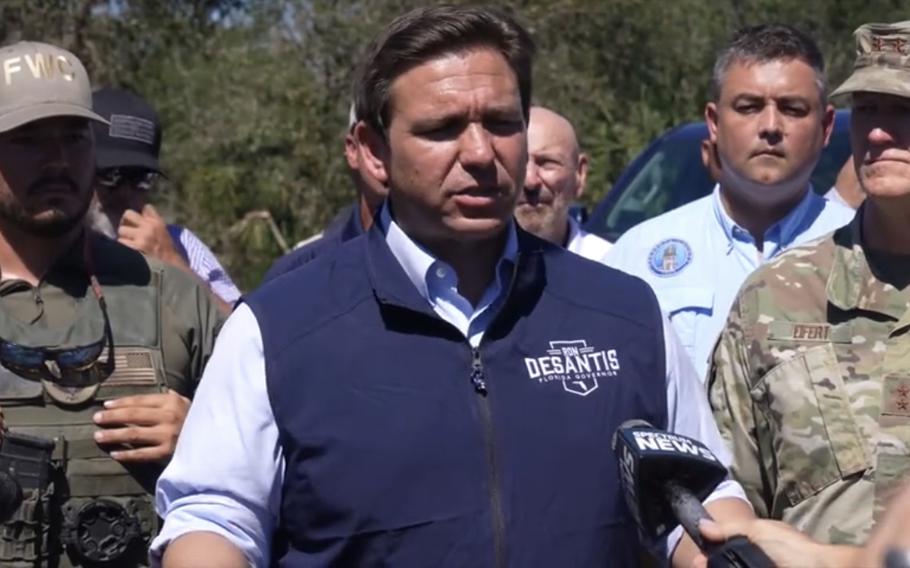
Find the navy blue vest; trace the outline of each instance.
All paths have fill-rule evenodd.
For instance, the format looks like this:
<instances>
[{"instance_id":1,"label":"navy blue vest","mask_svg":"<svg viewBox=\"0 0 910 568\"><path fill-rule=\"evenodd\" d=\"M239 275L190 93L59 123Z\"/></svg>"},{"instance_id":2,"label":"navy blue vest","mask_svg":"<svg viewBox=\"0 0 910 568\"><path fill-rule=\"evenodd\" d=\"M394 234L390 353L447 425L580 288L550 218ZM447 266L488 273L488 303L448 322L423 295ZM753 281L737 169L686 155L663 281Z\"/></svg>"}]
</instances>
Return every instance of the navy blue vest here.
<instances>
[{"instance_id":1,"label":"navy blue vest","mask_svg":"<svg viewBox=\"0 0 910 568\"><path fill-rule=\"evenodd\" d=\"M621 422L636 417L666 428L666 383L664 342L659 308L653 293L642 281L574 255L521 232L518 258L506 302L475 351L458 330L438 317L409 280L376 228L257 290L247 299L262 332L268 392L286 465L273 566L505 567L624 566L638 563L638 538L622 496L610 439Z\"/></svg>"},{"instance_id":2,"label":"navy blue vest","mask_svg":"<svg viewBox=\"0 0 910 568\"><path fill-rule=\"evenodd\" d=\"M365 232L360 213L360 202L356 201L335 218L325 230L320 238L289 252L274 262L264 276L262 282L267 282L293 269L303 265L311 261L321 254L346 241L361 235Z\"/></svg>"}]
</instances>

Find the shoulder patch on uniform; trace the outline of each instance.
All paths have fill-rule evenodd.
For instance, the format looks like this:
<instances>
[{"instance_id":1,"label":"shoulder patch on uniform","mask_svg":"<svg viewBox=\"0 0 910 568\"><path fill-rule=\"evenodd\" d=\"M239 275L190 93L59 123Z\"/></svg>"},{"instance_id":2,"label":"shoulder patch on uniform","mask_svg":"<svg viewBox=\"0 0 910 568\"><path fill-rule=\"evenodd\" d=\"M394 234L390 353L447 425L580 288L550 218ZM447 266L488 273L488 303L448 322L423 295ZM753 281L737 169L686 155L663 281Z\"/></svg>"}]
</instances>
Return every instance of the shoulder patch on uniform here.
<instances>
[{"instance_id":1,"label":"shoulder patch on uniform","mask_svg":"<svg viewBox=\"0 0 910 568\"><path fill-rule=\"evenodd\" d=\"M650 252L648 258L648 265L652 272L659 276L671 276L677 274L689 264L691 263L693 257L691 249L688 243L680 239L673 238L660 241Z\"/></svg>"}]
</instances>

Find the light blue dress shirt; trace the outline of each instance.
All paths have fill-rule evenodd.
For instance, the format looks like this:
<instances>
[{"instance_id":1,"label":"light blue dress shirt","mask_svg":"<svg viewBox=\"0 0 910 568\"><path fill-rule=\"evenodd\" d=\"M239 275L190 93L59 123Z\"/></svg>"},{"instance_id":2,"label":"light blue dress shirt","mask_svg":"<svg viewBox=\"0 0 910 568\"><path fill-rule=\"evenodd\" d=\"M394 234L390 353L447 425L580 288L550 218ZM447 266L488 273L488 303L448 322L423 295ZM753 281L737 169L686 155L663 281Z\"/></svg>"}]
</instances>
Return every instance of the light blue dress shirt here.
<instances>
[{"instance_id":1,"label":"light blue dress shirt","mask_svg":"<svg viewBox=\"0 0 910 568\"><path fill-rule=\"evenodd\" d=\"M207 531L221 535L240 549L255 568L269 566L271 539L280 508L281 489L285 465L267 392L262 341L257 321L249 307L242 303L231 315L221 331L183 427L174 456L157 483L156 500L157 511L164 519L164 527L151 546L152 565L159 566L162 552L169 542L188 532ZM380 217L390 249L410 279L439 316L458 328L476 346L504 299L506 282L517 254L517 234L513 223L497 272L497 276L475 308L458 293L455 271L410 239L384 210ZM663 321L666 350L668 422L669 430L701 440L729 467L731 457L717 430L703 390L687 357L683 353L668 321ZM726 479L705 502L732 496L747 502L739 483ZM668 539L668 552L673 550L682 533L679 528Z\"/></svg>"},{"instance_id":2,"label":"light blue dress shirt","mask_svg":"<svg viewBox=\"0 0 910 568\"><path fill-rule=\"evenodd\" d=\"M736 224L726 211L717 185L712 194L637 225L622 235L607 254L606 264L644 279L654 289L663 311L668 315L702 382L706 377L710 357L737 294L748 275L765 262L791 247L803 244L833 231L852 220L854 211L817 195L810 187L805 197L783 218L766 231L762 248L758 248L750 233Z\"/></svg>"},{"instance_id":3,"label":"light blue dress shirt","mask_svg":"<svg viewBox=\"0 0 910 568\"><path fill-rule=\"evenodd\" d=\"M434 258L428 250L411 240L391 218L388 207L384 207L380 215L380 221L386 235L386 242L421 296L427 299L435 312L443 319L454 326L465 335L472 347L478 346L484 332L495 316L505 298L504 283L508 283L518 253L517 233L513 222L510 226L503 253L497 264L495 279L484 293L475 308L470 302L458 293L458 276L451 266Z\"/></svg>"}]
</instances>

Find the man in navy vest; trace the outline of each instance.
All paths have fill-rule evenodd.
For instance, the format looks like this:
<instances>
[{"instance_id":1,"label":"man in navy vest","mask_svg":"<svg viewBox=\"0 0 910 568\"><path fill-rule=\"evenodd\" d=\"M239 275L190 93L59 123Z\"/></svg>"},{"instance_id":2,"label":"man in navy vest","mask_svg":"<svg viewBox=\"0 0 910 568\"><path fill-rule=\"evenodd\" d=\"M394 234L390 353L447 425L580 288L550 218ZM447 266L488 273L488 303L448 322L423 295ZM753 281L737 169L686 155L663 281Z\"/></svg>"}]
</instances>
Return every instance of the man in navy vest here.
<instances>
[{"instance_id":1,"label":"man in navy vest","mask_svg":"<svg viewBox=\"0 0 910 568\"><path fill-rule=\"evenodd\" d=\"M520 230L511 216L525 175L533 45L526 30L498 11L473 7L432 7L411 11L392 22L368 50L355 85L359 122L353 133L365 150L368 172L391 189L371 231L340 245L247 296L225 325L183 430L176 453L158 485L157 503L166 524L150 550L153 561L168 567L301 566L629 566L639 562L637 530L623 500L611 438L621 422L635 418L702 440L723 460L730 460L712 419L702 386L650 290L642 281L587 260ZM721 521L753 517L739 486L727 479L707 500L710 512ZM693 543L676 532L664 546L674 565L690 566L698 557Z\"/></svg>"}]
</instances>

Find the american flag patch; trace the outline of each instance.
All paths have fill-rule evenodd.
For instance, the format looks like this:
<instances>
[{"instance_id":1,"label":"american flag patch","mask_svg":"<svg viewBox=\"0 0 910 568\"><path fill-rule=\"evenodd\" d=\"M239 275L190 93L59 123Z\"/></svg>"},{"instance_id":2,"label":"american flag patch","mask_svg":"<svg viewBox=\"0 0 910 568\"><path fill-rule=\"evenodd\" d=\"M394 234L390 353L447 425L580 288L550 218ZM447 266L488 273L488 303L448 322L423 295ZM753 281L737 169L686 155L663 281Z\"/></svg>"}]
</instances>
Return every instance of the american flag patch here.
<instances>
[{"instance_id":1,"label":"american flag patch","mask_svg":"<svg viewBox=\"0 0 910 568\"><path fill-rule=\"evenodd\" d=\"M116 114L112 114L110 118L109 136L113 138L119 138L131 140L143 143L150 145L154 145L155 133L155 126L152 121L142 118L128 115Z\"/></svg>"},{"instance_id":2,"label":"american flag patch","mask_svg":"<svg viewBox=\"0 0 910 568\"><path fill-rule=\"evenodd\" d=\"M134 349L118 347L115 351L115 369L111 376L104 381L104 386L135 386L152 385L158 382L151 352L146 349Z\"/></svg>"}]
</instances>

